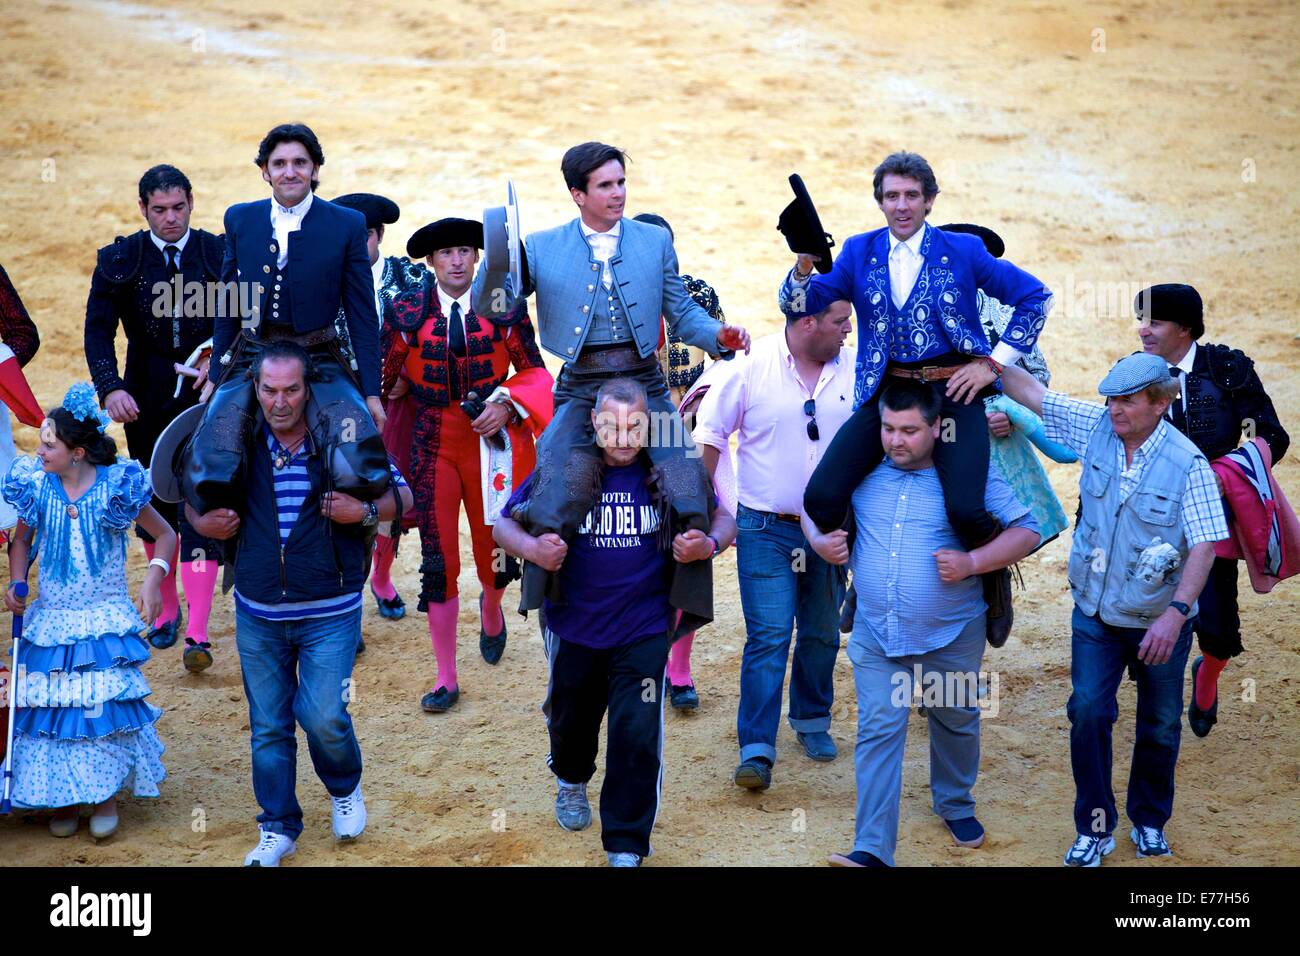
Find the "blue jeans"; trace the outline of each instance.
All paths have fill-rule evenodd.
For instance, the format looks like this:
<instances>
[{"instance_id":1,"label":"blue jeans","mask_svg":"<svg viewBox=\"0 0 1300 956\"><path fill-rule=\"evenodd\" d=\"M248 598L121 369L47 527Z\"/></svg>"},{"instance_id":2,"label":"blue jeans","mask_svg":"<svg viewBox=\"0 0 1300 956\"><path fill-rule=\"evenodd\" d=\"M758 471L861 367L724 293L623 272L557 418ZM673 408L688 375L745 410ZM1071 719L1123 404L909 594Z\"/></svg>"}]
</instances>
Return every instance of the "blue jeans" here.
<instances>
[{"instance_id":1,"label":"blue jeans","mask_svg":"<svg viewBox=\"0 0 1300 956\"><path fill-rule=\"evenodd\" d=\"M1076 605L1072 617L1072 693L1066 710L1070 721L1071 761L1076 788L1075 819L1078 834L1090 836L1110 835L1119 821L1112 783L1112 730L1118 716L1117 691L1126 669L1132 666L1137 685L1136 737L1130 771L1126 812L1133 824L1163 829L1172 813L1176 764L1180 743L1183 702L1184 673L1192 639L1192 620L1184 624L1167 663L1151 666L1137 660L1137 651L1146 629L1116 627L1082 613Z\"/></svg>"},{"instance_id":2,"label":"blue jeans","mask_svg":"<svg viewBox=\"0 0 1300 956\"><path fill-rule=\"evenodd\" d=\"M777 737L786 667L794 627L797 631L790 688L789 723L796 732L828 731L833 700L833 671L839 646L839 608L845 593L845 569L828 564L815 554L798 525L739 504L737 518L738 575L741 599L746 625L746 641L742 660L737 724L741 762L759 756L775 763Z\"/></svg>"},{"instance_id":3,"label":"blue jeans","mask_svg":"<svg viewBox=\"0 0 1300 956\"><path fill-rule=\"evenodd\" d=\"M346 705L351 696L351 679L361 620L361 609L328 617L281 621L270 621L236 610L236 638L250 718L254 794L263 811L256 819L263 828L296 840L303 830L302 811L295 794L297 740L294 719L303 727L316 773L332 796L341 797L351 794L360 780L363 761Z\"/></svg>"}]
</instances>

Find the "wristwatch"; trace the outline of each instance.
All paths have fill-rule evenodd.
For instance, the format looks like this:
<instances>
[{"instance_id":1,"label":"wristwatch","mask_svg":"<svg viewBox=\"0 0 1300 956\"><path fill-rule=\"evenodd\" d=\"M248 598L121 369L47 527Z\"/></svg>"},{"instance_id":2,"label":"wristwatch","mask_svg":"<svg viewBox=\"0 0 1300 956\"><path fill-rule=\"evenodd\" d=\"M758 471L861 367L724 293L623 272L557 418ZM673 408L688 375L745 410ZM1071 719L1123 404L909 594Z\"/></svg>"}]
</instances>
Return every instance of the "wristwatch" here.
<instances>
[{"instance_id":1,"label":"wristwatch","mask_svg":"<svg viewBox=\"0 0 1300 956\"><path fill-rule=\"evenodd\" d=\"M713 544L713 552L710 556L711 558L716 556L721 550L720 545L716 537L711 534L705 535Z\"/></svg>"},{"instance_id":2,"label":"wristwatch","mask_svg":"<svg viewBox=\"0 0 1300 956\"><path fill-rule=\"evenodd\" d=\"M1176 609L1181 614L1185 617L1190 616L1190 611L1191 609L1189 605L1180 601L1171 601L1169 607Z\"/></svg>"},{"instance_id":3,"label":"wristwatch","mask_svg":"<svg viewBox=\"0 0 1300 956\"><path fill-rule=\"evenodd\" d=\"M362 527L374 527L378 522L378 511L377 507L373 501L366 503L366 512L361 521Z\"/></svg>"}]
</instances>

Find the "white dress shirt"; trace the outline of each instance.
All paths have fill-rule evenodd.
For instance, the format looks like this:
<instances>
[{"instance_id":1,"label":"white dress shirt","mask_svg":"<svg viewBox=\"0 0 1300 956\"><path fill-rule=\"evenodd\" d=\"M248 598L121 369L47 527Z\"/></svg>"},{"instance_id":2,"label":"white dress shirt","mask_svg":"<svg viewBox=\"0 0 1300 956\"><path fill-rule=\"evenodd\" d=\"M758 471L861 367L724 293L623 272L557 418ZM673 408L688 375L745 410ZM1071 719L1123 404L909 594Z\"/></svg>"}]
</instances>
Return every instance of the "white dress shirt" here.
<instances>
[{"instance_id":1,"label":"white dress shirt","mask_svg":"<svg viewBox=\"0 0 1300 956\"><path fill-rule=\"evenodd\" d=\"M383 302L380 292L385 266L385 259L381 254L372 265L372 270L376 312L380 327L382 327L384 317Z\"/></svg>"},{"instance_id":2,"label":"white dress shirt","mask_svg":"<svg viewBox=\"0 0 1300 956\"><path fill-rule=\"evenodd\" d=\"M1192 371L1197 350L1197 341L1192 341L1187 352L1179 362L1170 366L1171 370L1177 367L1182 373L1179 379L1180 383L1180 398L1181 408L1185 419L1187 409L1186 384L1188 377ZM1167 410L1165 418L1172 421L1172 412Z\"/></svg>"},{"instance_id":3,"label":"white dress shirt","mask_svg":"<svg viewBox=\"0 0 1300 956\"><path fill-rule=\"evenodd\" d=\"M176 242L169 243L159 237L150 230L149 236L153 243L163 255L166 261L167 255L165 250L166 246L171 245L177 247L177 259L178 265L184 249L191 235L191 231L188 227L186 231Z\"/></svg>"},{"instance_id":4,"label":"white dress shirt","mask_svg":"<svg viewBox=\"0 0 1300 956\"><path fill-rule=\"evenodd\" d=\"M621 233L621 221L616 223L610 230L602 233L590 227L580 219L579 224L583 234L591 247L596 260L602 264L602 283L607 290L612 287L612 274L609 264L609 260L616 251Z\"/></svg>"},{"instance_id":5,"label":"white dress shirt","mask_svg":"<svg viewBox=\"0 0 1300 956\"><path fill-rule=\"evenodd\" d=\"M288 260L288 236L301 228L303 220L309 210L313 200L313 194L309 191L306 197L294 207L283 207L272 196L271 211L271 220L274 236L278 248L277 266L282 269Z\"/></svg>"},{"instance_id":6,"label":"white dress shirt","mask_svg":"<svg viewBox=\"0 0 1300 956\"><path fill-rule=\"evenodd\" d=\"M923 263L921 248L924 235L928 225L924 223L908 240L899 240L891 231L889 235L890 249L888 266L891 286L891 295L896 309L902 309L911 293Z\"/></svg>"},{"instance_id":7,"label":"white dress shirt","mask_svg":"<svg viewBox=\"0 0 1300 956\"><path fill-rule=\"evenodd\" d=\"M452 303L460 303L460 319L463 329L465 329L465 319L470 307L470 289L467 289L459 298L452 298L440 285L436 285L441 312L447 320L449 327L448 332L450 332L450 325L452 314ZM468 334L464 337L467 343Z\"/></svg>"},{"instance_id":8,"label":"white dress shirt","mask_svg":"<svg viewBox=\"0 0 1300 956\"><path fill-rule=\"evenodd\" d=\"M738 353L719 373L720 379L708 389L697 413L693 440L726 452L731 434L739 431L737 453L737 488L739 502L752 509L782 514L802 515L805 486L839 428L851 416L854 382L855 350L845 345L836 359L824 364L812 393L798 372L783 331L756 340L749 355ZM808 437L807 427L810 420L803 407L809 398L814 399L819 438L815 441Z\"/></svg>"}]
</instances>

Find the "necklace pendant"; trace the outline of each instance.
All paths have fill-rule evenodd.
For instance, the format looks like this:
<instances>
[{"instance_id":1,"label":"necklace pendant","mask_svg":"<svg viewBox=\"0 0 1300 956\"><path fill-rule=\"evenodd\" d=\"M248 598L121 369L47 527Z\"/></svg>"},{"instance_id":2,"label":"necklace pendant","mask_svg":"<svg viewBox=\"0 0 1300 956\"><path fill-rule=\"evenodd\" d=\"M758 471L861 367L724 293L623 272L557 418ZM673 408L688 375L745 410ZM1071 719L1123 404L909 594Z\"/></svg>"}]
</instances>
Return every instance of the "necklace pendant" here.
<instances>
[{"instance_id":1,"label":"necklace pendant","mask_svg":"<svg viewBox=\"0 0 1300 956\"><path fill-rule=\"evenodd\" d=\"M281 470L286 466L287 462L283 454L277 453L274 459L274 466L277 470Z\"/></svg>"},{"instance_id":2,"label":"necklace pendant","mask_svg":"<svg viewBox=\"0 0 1300 956\"><path fill-rule=\"evenodd\" d=\"M79 515L79 511L76 505L77 504L69 503L66 509L67 514L70 519L77 519Z\"/></svg>"}]
</instances>

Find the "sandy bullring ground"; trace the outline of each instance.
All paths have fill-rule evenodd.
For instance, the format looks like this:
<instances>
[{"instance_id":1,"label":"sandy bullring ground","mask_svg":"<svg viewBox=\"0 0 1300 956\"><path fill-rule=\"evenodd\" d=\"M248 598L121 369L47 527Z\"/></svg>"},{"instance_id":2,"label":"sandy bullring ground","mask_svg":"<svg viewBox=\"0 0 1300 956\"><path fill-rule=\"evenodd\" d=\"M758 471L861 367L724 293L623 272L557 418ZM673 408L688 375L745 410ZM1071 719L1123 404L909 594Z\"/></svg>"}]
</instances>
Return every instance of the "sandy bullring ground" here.
<instances>
[{"instance_id":1,"label":"sandy bullring ground","mask_svg":"<svg viewBox=\"0 0 1300 956\"><path fill-rule=\"evenodd\" d=\"M658 211L675 225L682 268L717 287L728 316L760 334L779 329L774 289L790 259L774 226L791 170L803 175L837 238L882 222L870 195L870 168L893 148L916 149L934 163L942 189L933 220L985 222L1006 238L1009 257L1053 285L1058 300L1042 342L1060 389L1088 396L1112 361L1136 347L1131 292L1154 281L1191 281L1206 296L1209 341L1226 341L1252 354L1286 424L1300 431L1297 323L1297 22L1290 4L1259 2L772 2L726 3L499 1L494 4L276 0L150 3L34 0L0 17L0 257L40 327L44 344L28 372L42 404L55 404L71 381L87 378L80 333L95 248L141 225L133 195L140 172L157 161L178 164L195 183L195 224L219 232L225 206L267 194L251 161L260 134L279 121L306 120L325 143L322 195L382 191L403 207L384 249L394 255L417 226L443 215L476 216L515 180L528 229L555 224L573 213L557 167L567 145L598 137L629 150L629 212ZM462 703L443 717L419 711L434 670L423 616L388 623L367 604L353 710L365 757L370 826L359 844L338 850L329 834L328 803L301 746L298 784L308 826L292 864L603 864L598 838L556 829L540 704L546 675L535 623L510 615L510 647L496 669L478 658L473 575L462 575ZM744 637L732 553L720 559L717 623L697 638L696 677L703 703L695 716L667 715L665 788L652 865L815 864L851 845L854 794L851 754L855 715L849 662L838 659L833 729L842 757L828 766L810 763L783 726L774 788L754 795L733 786L738 669ZM1068 760L1069 612L1064 537L1027 562L1014 636L984 662L998 676L998 712L984 721L982 772L975 795L990 839L979 851L955 849L928 806L926 725L913 720L907 751L898 862L909 865L1056 865L1071 838L1072 784ZM1246 654L1224 672L1219 726L1205 741L1184 733L1169 865L1297 864L1300 826L1300 670L1295 653L1300 592L1292 581L1267 596L1243 594ZM50 839L40 818L0 820L4 861L42 864L238 864L255 839L247 718L226 601L213 616L217 664L200 677L183 671L178 646L147 664L169 770L160 801L124 800L122 831L109 843ZM1133 685L1124 686L1116 742L1116 784L1122 795L1132 741ZM417 545L407 539L397 584L415 606ZM1076 466L1053 466L1052 478L1069 512L1076 502ZM1292 454L1277 473L1298 501L1300 471ZM18 427L19 447L34 448L35 431ZM1134 865L1126 846L1107 865Z\"/></svg>"}]
</instances>

